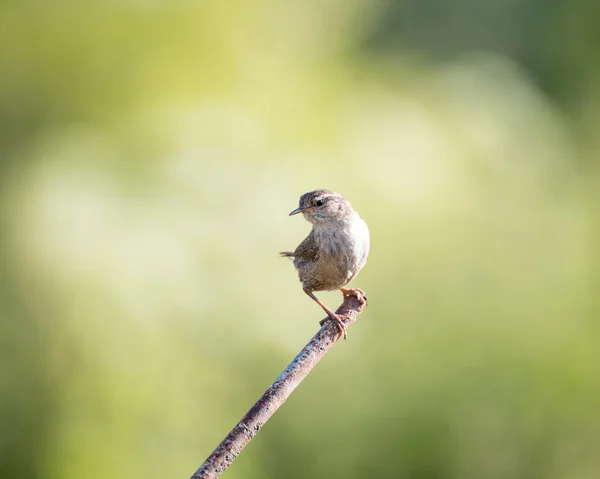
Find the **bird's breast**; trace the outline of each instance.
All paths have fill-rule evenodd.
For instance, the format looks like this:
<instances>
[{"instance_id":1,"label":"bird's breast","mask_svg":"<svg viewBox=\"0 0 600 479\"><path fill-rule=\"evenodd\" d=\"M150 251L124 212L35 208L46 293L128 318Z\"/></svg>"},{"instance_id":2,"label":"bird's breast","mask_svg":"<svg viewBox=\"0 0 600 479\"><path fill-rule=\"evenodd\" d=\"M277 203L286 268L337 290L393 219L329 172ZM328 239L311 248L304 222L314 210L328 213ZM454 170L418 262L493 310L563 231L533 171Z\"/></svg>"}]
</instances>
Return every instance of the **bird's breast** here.
<instances>
[{"instance_id":1,"label":"bird's breast","mask_svg":"<svg viewBox=\"0 0 600 479\"><path fill-rule=\"evenodd\" d=\"M337 287L345 285L354 278L365 264L369 249L369 233L365 222L357 215L353 221L339 225L332 225L328 227L315 228L315 238L319 251L319 259L320 267L327 270L326 274L336 280L332 282L340 283Z\"/></svg>"}]
</instances>

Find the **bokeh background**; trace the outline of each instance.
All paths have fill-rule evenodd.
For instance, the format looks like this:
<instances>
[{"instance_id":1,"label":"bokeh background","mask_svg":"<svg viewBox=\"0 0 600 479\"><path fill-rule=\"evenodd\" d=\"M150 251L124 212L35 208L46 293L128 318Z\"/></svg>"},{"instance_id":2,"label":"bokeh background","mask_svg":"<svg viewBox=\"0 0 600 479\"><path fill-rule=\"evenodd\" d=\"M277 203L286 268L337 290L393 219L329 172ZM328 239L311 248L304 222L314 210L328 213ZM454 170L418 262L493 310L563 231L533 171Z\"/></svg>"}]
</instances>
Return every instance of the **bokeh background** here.
<instances>
[{"instance_id":1,"label":"bokeh background","mask_svg":"<svg viewBox=\"0 0 600 479\"><path fill-rule=\"evenodd\" d=\"M299 217L287 217L304 191L325 187L345 193L370 226L373 246L368 264L354 283L368 292L370 304L343 344L337 345L224 475L229 478L323 478L590 479L600 477L600 263L599 246L600 11L597 0L421 0L87 1L4 0L0 6L0 476L8 478L188 478L317 329L322 313L302 292L291 264L276 253L296 246L311 227ZM340 293L320 294L332 308L341 302Z\"/></svg>"}]
</instances>

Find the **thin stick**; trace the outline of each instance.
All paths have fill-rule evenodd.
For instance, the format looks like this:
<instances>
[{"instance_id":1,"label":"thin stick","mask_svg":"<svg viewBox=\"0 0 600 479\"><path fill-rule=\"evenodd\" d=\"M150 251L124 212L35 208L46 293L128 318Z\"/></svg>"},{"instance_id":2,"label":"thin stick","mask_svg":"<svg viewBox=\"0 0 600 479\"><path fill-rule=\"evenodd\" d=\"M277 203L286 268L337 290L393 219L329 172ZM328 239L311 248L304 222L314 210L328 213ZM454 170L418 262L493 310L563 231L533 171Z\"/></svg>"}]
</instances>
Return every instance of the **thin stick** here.
<instances>
[{"instance_id":1,"label":"thin stick","mask_svg":"<svg viewBox=\"0 0 600 479\"><path fill-rule=\"evenodd\" d=\"M225 438L194 474L190 479L213 479L219 477L253 438L275 412L287 399L294 390L328 351L340 336L339 328L334 321L324 321L323 326L247 413ZM343 321L347 327L354 323L367 302L363 296L350 290L344 296L344 303L337 309L336 314L349 317Z\"/></svg>"}]
</instances>

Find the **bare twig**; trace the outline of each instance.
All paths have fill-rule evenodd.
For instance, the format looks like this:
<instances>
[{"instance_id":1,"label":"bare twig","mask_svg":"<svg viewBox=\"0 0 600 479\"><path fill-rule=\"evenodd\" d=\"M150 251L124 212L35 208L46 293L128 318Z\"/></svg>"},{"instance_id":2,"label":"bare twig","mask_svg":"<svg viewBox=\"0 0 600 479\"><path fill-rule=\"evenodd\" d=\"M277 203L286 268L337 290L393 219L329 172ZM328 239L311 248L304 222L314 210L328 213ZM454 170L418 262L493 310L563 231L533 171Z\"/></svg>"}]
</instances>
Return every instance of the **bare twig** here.
<instances>
[{"instance_id":1,"label":"bare twig","mask_svg":"<svg viewBox=\"0 0 600 479\"><path fill-rule=\"evenodd\" d=\"M233 461L270 418L333 345L340 336L339 328L335 322L322 320L323 326L247 413L225 438L194 474L191 479L213 479L218 477ZM343 321L347 327L355 321L364 307L365 302L362 295L350 292L344 295L344 303L337 309L336 314L349 317Z\"/></svg>"}]
</instances>

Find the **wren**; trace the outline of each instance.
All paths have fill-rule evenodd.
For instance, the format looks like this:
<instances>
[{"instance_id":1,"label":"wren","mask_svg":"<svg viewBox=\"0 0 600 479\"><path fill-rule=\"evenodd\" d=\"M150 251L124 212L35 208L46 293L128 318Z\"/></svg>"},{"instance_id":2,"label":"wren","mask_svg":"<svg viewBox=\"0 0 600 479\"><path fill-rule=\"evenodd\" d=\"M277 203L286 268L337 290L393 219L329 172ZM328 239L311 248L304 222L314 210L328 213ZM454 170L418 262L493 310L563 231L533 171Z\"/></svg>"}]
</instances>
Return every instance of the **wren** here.
<instances>
[{"instance_id":1,"label":"wren","mask_svg":"<svg viewBox=\"0 0 600 479\"><path fill-rule=\"evenodd\" d=\"M352 207L349 201L340 194L326 189L318 189L303 194L299 201L299 207L291 212L289 216L302 213L305 219L313 225L311 232L298 246L294 252L282 252L281 255L293 258L293 263L298 272L299 279L305 293L321 306L331 320L335 321L345 340L348 335L341 316L336 314L314 295L314 291L330 291L338 289L344 294L355 294L362 303L366 304L366 298L363 291L357 288L349 289L343 288L356 277L366 262L370 244L369 231L365 222Z\"/></svg>"}]
</instances>

